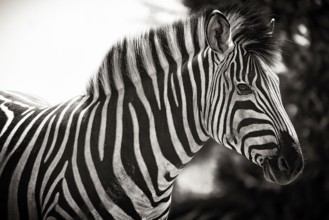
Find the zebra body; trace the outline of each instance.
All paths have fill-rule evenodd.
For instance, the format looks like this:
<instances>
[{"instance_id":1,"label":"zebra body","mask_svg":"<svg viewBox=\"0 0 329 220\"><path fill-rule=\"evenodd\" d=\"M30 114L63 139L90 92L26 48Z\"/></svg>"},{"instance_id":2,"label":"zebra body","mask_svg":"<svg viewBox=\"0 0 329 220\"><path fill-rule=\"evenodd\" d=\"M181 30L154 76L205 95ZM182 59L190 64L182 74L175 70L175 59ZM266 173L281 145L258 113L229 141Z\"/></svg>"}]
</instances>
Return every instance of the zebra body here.
<instances>
[{"instance_id":1,"label":"zebra body","mask_svg":"<svg viewBox=\"0 0 329 220\"><path fill-rule=\"evenodd\" d=\"M261 39L250 39L243 34L250 26L248 19L256 19L250 15L245 17L236 11L223 12L207 10L185 20L153 30L135 39L125 39L110 50L97 73L91 80L86 94L54 106L48 106L36 100L28 102L17 101L17 97L7 92L0 92L0 213L7 219L166 219L169 212L173 182L182 169L209 138L235 150L263 168L267 179L283 184L291 181L301 171L301 155L296 134L283 108L279 94L277 77L271 70L271 61L276 57L267 52L273 49L269 35ZM290 143L289 154L294 161L279 160L285 142ZM267 51L258 50L257 46L268 43ZM261 34L266 35L267 27L260 23ZM288 136L283 140L283 134Z\"/></svg>"}]
</instances>

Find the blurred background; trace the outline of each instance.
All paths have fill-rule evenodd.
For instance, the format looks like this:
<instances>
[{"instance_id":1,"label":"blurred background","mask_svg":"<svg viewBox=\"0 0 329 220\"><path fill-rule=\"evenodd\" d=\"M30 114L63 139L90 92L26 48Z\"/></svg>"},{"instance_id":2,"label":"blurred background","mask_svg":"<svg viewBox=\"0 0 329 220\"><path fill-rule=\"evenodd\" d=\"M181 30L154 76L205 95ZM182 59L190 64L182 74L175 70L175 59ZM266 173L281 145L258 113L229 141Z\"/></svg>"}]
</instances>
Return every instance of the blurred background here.
<instances>
[{"instance_id":1,"label":"blurred background","mask_svg":"<svg viewBox=\"0 0 329 220\"><path fill-rule=\"evenodd\" d=\"M294 219L304 220L329 219L329 52L329 0L253 0L256 10L265 10L276 19L275 30L283 41L283 66L278 73L281 80L281 91L286 109L295 126L301 142L306 159L306 166L302 175L293 183L287 186L279 186L265 181L260 168L252 164L243 157L212 142L208 143L187 167L176 182L170 219L188 220L193 219L222 219L226 220L245 219L289 220ZM147 27L160 25L184 16L208 4L216 4L217 0L168 0L164 1L148 0L92 0L0 0L0 88L36 94L54 104L82 93L91 74L96 71L105 53L116 40L125 35ZM229 0L236 3L247 2L240 0Z\"/></svg>"}]
</instances>

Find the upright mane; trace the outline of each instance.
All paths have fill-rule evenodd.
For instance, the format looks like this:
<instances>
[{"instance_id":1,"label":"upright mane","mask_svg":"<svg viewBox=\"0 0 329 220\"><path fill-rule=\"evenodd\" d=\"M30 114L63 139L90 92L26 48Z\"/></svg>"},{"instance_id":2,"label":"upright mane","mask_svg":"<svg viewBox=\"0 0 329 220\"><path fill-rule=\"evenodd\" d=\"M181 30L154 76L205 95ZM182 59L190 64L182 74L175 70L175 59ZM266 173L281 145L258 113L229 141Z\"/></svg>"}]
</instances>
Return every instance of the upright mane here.
<instances>
[{"instance_id":1,"label":"upright mane","mask_svg":"<svg viewBox=\"0 0 329 220\"><path fill-rule=\"evenodd\" d=\"M261 59L268 65L273 66L277 64L280 53L277 37L273 36L270 18L257 10L252 9L253 6L246 4L239 7L231 6L208 7L194 13L189 17L170 24L151 29L134 37L125 37L111 48L105 57L97 73L90 79L86 90L88 95L99 96L107 95L114 91L122 89L124 82L130 81L132 84L141 79L146 78L142 74L137 76L137 72L143 72L148 71L149 75L157 74L156 68L161 61L157 56L156 47L154 37L157 38L167 58L173 57L177 52L181 54L183 59L187 53L181 52L189 49L185 47L185 41L190 41L198 50L203 50L207 45L205 37L204 28L205 22L212 11L216 9L221 11L225 15L231 26L233 44L237 42L242 43L248 52L253 53ZM135 62L138 67L140 67L139 71L128 71L127 66L128 62ZM184 28L189 24L192 36L184 36ZM176 48L169 48L168 43L173 41L177 38ZM199 43L201 38L203 42ZM120 66L120 70L116 69Z\"/></svg>"}]
</instances>

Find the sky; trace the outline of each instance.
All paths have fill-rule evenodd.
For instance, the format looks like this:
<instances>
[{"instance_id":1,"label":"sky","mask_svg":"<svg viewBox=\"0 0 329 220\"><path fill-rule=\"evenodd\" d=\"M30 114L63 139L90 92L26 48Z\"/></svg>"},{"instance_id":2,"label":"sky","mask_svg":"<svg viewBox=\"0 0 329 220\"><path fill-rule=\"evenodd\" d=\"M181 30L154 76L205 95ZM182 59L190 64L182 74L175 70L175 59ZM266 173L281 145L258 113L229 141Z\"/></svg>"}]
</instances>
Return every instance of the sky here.
<instances>
[{"instance_id":1,"label":"sky","mask_svg":"<svg viewBox=\"0 0 329 220\"><path fill-rule=\"evenodd\" d=\"M124 36L136 34L150 27L170 22L186 15L188 10L177 0L168 0L164 1L152 0L0 0L0 89L24 92L38 96L52 104L59 103L84 93L89 78L96 72L105 54L114 43Z\"/></svg>"}]
</instances>

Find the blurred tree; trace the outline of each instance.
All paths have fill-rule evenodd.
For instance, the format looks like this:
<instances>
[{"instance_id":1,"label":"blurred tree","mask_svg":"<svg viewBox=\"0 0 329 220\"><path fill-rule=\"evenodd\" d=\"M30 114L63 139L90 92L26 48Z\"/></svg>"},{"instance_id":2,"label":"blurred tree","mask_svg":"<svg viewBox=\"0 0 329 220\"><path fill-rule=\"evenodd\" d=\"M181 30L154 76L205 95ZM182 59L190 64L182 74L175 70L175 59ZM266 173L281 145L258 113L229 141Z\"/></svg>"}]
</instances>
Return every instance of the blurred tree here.
<instances>
[{"instance_id":1,"label":"blurred tree","mask_svg":"<svg viewBox=\"0 0 329 220\"><path fill-rule=\"evenodd\" d=\"M221 190L207 198L197 199L176 203L174 194L171 219L269 219L290 219L313 219L329 219L329 168L329 52L329 0L302 0L298 1L290 0L254 0L259 10L268 10L276 19L276 29L283 41L283 60L286 66L284 73L279 75L281 79L281 91L284 104L297 130L306 158L306 166L303 174L292 184L281 187L264 181L258 168L233 152L225 151L225 156L217 158L218 166L217 182ZM209 4L217 4L219 0L183 0L184 4L191 9L191 13ZM242 3L247 1L232 0L231 3Z\"/></svg>"}]
</instances>

